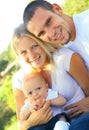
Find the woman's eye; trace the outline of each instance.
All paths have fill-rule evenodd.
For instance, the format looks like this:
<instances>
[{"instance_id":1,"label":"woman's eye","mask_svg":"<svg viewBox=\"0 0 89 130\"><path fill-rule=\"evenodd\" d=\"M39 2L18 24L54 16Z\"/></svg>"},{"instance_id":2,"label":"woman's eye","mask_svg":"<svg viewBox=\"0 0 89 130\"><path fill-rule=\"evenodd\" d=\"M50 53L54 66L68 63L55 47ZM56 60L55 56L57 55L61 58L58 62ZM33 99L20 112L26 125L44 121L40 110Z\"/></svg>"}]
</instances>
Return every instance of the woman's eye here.
<instances>
[{"instance_id":1,"label":"woman's eye","mask_svg":"<svg viewBox=\"0 0 89 130\"><path fill-rule=\"evenodd\" d=\"M28 52L24 50L24 51L21 52L22 55L24 55Z\"/></svg>"},{"instance_id":2,"label":"woman's eye","mask_svg":"<svg viewBox=\"0 0 89 130\"><path fill-rule=\"evenodd\" d=\"M39 44L34 44L36 45L32 45L32 49L33 49L39 46L37 45Z\"/></svg>"}]
</instances>

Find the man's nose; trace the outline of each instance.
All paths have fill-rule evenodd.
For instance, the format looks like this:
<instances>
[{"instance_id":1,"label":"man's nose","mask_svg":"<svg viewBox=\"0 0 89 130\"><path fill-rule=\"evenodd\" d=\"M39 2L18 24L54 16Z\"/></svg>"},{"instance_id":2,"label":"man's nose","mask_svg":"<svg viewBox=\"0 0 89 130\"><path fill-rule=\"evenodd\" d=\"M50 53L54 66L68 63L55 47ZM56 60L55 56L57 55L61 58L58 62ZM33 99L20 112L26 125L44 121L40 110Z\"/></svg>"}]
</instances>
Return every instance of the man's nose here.
<instances>
[{"instance_id":1,"label":"man's nose","mask_svg":"<svg viewBox=\"0 0 89 130\"><path fill-rule=\"evenodd\" d=\"M49 40L55 39L54 38L56 34L54 29L49 28L47 31L47 36Z\"/></svg>"}]
</instances>

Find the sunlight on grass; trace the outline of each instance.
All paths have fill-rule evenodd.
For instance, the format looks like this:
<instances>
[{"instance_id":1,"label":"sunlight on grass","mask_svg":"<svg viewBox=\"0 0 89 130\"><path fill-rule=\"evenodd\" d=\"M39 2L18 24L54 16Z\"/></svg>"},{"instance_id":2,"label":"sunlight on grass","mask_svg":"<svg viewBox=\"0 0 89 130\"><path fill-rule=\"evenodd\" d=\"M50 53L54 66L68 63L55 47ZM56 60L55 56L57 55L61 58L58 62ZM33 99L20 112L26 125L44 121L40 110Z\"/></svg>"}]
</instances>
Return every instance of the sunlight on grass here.
<instances>
[{"instance_id":1,"label":"sunlight on grass","mask_svg":"<svg viewBox=\"0 0 89 130\"><path fill-rule=\"evenodd\" d=\"M5 127L5 130L18 130L17 122L15 117L13 117L11 125Z\"/></svg>"},{"instance_id":2,"label":"sunlight on grass","mask_svg":"<svg viewBox=\"0 0 89 130\"><path fill-rule=\"evenodd\" d=\"M18 130L17 122L14 122L13 124L5 128L5 130Z\"/></svg>"}]
</instances>

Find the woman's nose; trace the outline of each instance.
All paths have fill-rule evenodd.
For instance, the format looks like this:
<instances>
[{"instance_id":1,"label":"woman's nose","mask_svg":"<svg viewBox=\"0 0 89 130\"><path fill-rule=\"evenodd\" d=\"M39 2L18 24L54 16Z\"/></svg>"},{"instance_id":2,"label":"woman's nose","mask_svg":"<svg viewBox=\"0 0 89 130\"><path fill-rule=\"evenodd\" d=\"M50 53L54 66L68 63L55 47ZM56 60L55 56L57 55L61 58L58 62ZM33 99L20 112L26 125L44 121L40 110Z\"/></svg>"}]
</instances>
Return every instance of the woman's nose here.
<instances>
[{"instance_id":1,"label":"woman's nose","mask_svg":"<svg viewBox=\"0 0 89 130\"><path fill-rule=\"evenodd\" d=\"M34 57L35 53L32 51L28 50L28 54L29 58L30 58Z\"/></svg>"}]
</instances>

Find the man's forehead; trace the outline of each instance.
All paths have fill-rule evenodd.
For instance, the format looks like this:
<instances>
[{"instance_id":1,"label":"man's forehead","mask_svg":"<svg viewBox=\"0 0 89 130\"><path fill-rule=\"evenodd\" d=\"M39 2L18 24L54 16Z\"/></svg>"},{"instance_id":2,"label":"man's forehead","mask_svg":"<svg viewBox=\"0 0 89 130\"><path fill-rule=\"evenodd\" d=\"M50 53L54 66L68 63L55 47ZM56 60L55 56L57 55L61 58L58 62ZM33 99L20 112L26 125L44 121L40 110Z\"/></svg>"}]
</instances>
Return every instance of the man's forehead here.
<instances>
[{"instance_id":1,"label":"man's forehead","mask_svg":"<svg viewBox=\"0 0 89 130\"><path fill-rule=\"evenodd\" d=\"M29 31L37 36L38 32L39 33L41 29L41 27L42 26L38 21L37 19L34 23L34 20L32 20L28 22L27 28Z\"/></svg>"},{"instance_id":2,"label":"man's forehead","mask_svg":"<svg viewBox=\"0 0 89 130\"><path fill-rule=\"evenodd\" d=\"M28 23L28 27L27 25L28 30L35 33L35 34L39 34L37 33L40 32L40 30L42 30L45 25L45 23L47 19L49 16L48 11L49 13L49 11L42 8L38 8L38 10L37 8L33 16L29 22Z\"/></svg>"},{"instance_id":3,"label":"man's forehead","mask_svg":"<svg viewBox=\"0 0 89 130\"><path fill-rule=\"evenodd\" d=\"M49 13L47 12L51 12L50 11L43 8L37 8L32 18L33 19L37 19L35 20L41 22L38 20L44 20L44 18L48 17Z\"/></svg>"}]
</instances>

